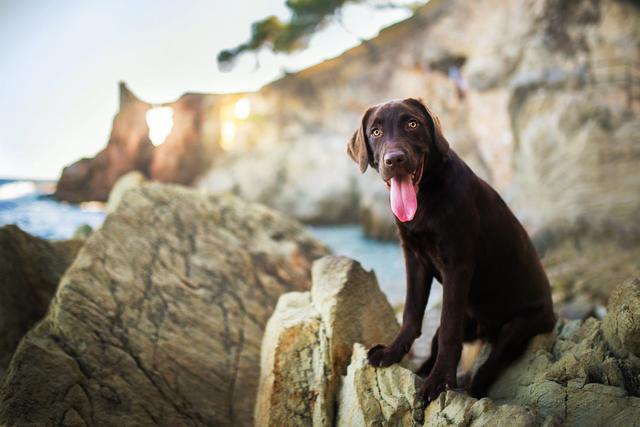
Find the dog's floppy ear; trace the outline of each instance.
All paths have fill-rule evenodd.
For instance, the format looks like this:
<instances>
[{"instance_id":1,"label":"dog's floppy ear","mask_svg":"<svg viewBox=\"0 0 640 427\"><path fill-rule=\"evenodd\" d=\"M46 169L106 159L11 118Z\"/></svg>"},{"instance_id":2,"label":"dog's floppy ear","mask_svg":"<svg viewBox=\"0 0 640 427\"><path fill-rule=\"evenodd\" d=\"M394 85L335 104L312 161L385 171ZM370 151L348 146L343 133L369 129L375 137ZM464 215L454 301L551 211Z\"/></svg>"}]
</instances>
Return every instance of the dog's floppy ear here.
<instances>
[{"instance_id":1,"label":"dog's floppy ear","mask_svg":"<svg viewBox=\"0 0 640 427\"><path fill-rule=\"evenodd\" d=\"M371 110L369 109L365 111L362 117L360 126L354 133L349 142L347 148L348 155L359 165L360 170L363 174L366 170L369 162L369 150L366 132L366 123Z\"/></svg>"},{"instance_id":2,"label":"dog's floppy ear","mask_svg":"<svg viewBox=\"0 0 640 427\"><path fill-rule=\"evenodd\" d=\"M423 112L430 123L431 127L431 133L434 139L434 143L436 148L441 155L445 155L449 150L449 144L443 134L439 118L419 99L412 98L408 98L407 101L417 106Z\"/></svg>"}]
</instances>

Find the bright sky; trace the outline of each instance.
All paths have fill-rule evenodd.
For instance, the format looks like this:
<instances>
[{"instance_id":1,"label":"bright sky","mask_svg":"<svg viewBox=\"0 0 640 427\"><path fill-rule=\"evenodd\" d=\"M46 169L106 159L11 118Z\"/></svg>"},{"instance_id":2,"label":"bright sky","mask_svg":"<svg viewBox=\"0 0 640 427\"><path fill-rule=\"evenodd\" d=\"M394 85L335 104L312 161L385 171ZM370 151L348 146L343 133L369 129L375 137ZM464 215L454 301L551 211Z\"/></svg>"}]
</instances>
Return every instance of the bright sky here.
<instances>
[{"instance_id":1,"label":"bright sky","mask_svg":"<svg viewBox=\"0 0 640 427\"><path fill-rule=\"evenodd\" d=\"M209 0L182 2L170 0L117 0L107 1L61 0L22 1L0 0L0 177L57 178L63 166L83 157L92 156L106 145L113 116L117 110L117 82L123 79L139 97L148 102L168 102L188 91L211 92L231 92L255 90L287 71L295 71L337 55L358 43L358 38L372 38L381 28L409 16L405 9L376 9L365 6L349 5L343 11L344 28L335 22L314 37L308 49L292 56L276 55L266 51L259 55L260 67L256 70L253 55L246 55L230 74L218 71L215 59L219 50L235 46L248 38L251 23L273 13L285 19L289 14L282 0Z\"/></svg>"}]
</instances>

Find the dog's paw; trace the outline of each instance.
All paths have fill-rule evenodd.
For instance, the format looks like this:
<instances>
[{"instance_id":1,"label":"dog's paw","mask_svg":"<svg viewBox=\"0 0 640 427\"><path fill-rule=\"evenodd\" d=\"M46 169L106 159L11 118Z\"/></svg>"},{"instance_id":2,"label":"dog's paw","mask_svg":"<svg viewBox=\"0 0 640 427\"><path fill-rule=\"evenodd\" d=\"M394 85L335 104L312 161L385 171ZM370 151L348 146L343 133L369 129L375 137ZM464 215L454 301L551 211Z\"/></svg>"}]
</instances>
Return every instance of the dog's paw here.
<instances>
[{"instance_id":1,"label":"dog's paw","mask_svg":"<svg viewBox=\"0 0 640 427\"><path fill-rule=\"evenodd\" d=\"M425 408L433 401L437 399L440 394L448 389L446 382L440 378L429 376L422 385L419 391L420 396L422 401L423 408Z\"/></svg>"},{"instance_id":2,"label":"dog's paw","mask_svg":"<svg viewBox=\"0 0 640 427\"><path fill-rule=\"evenodd\" d=\"M388 347L379 344L369 349L367 356L370 365L377 367L386 367L399 362L404 355L399 352L392 347Z\"/></svg>"}]
</instances>

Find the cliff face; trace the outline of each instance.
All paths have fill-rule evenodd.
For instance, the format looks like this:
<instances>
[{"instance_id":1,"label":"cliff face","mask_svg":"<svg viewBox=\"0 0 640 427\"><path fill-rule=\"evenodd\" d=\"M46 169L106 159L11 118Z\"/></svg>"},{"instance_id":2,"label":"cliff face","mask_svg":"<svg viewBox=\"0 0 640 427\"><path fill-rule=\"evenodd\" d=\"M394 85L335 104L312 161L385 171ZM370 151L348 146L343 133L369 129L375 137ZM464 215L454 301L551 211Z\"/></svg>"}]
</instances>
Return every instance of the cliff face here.
<instances>
[{"instance_id":1,"label":"cliff face","mask_svg":"<svg viewBox=\"0 0 640 427\"><path fill-rule=\"evenodd\" d=\"M335 58L272 83L253 96L262 121L260 132L250 133L242 143L253 147L250 160L242 153L214 168L202 185L216 189L229 189L289 212L302 219L353 220L363 215L368 219L389 224L389 217L375 219L389 209L375 209L386 202L386 193L375 177L361 178L344 153L345 142L358 125L361 112L368 106L391 98L420 97L440 116L447 138L472 168L501 192L533 232L561 221L572 224L577 222L628 230L640 207L640 177L630 169L640 160L638 69L640 37L640 9L634 3L614 0L588 1L432 1L410 19L384 30L378 37Z\"/></svg>"},{"instance_id":2,"label":"cliff face","mask_svg":"<svg viewBox=\"0 0 640 427\"><path fill-rule=\"evenodd\" d=\"M640 9L636 3L619 0L485 0L473 2L432 0L411 18L384 30L379 36L331 60L273 82L256 93L227 95L199 95L191 130L185 131L175 125L169 140L152 152L166 152L148 172L152 178L188 183L203 172L202 164L171 163L173 158L210 159L214 165L196 184L209 189L231 191L248 199L262 202L309 222L346 222L364 218L369 229L381 236L388 236L392 223L384 187L370 172L363 178L345 154L345 142L359 124L360 115L367 106L393 98L421 97L440 117L448 140L473 169L498 189L533 232L560 222L570 225L578 223L600 228L623 230L623 234L640 235L640 227L635 219L640 211L640 176L632 171L640 158L640 95L638 69L640 54ZM252 108L248 118L234 116L235 103L244 97ZM171 151L168 147L190 138L201 143ZM224 151L206 151L211 147L224 147Z\"/></svg>"}]
</instances>

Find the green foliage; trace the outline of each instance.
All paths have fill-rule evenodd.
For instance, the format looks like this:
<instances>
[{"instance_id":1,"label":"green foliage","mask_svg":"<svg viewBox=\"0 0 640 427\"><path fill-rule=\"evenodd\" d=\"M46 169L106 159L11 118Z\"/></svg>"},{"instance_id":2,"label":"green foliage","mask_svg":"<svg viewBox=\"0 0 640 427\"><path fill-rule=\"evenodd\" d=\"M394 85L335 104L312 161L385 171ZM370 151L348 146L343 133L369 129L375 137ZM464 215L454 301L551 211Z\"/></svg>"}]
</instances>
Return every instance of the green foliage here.
<instances>
[{"instance_id":1,"label":"green foliage","mask_svg":"<svg viewBox=\"0 0 640 427\"><path fill-rule=\"evenodd\" d=\"M291 17L288 22L284 22L273 15L252 24L251 36L248 41L230 49L220 51L217 58L220 68L228 68L232 66L235 59L242 54L248 52L255 52L264 47L270 48L274 52L290 53L296 50L306 47L309 37L327 23L331 17L335 16L346 3L357 3L366 2L371 3L376 7L396 7L392 0L384 3L374 0L286 0L286 6L291 12ZM412 7L410 4L404 7Z\"/></svg>"}]
</instances>

